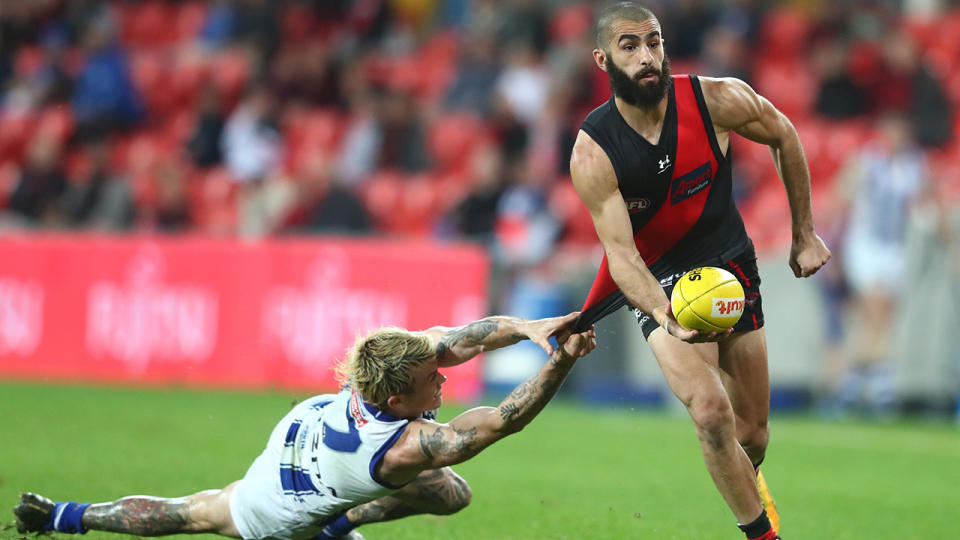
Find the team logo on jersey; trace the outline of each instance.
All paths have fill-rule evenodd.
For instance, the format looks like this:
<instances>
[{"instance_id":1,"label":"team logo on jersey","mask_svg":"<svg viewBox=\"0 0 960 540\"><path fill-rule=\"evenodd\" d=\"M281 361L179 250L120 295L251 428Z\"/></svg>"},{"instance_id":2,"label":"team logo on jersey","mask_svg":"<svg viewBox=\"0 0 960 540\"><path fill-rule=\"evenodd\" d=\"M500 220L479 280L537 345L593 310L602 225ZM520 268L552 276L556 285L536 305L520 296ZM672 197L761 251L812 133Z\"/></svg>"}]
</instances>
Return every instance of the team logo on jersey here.
<instances>
[{"instance_id":1,"label":"team logo on jersey","mask_svg":"<svg viewBox=\"0 0 960 540\"><path fill-rule=\"evenodd\" d=\"M658 160L659 170L657 174L661 174L670 168L671 164L669 154L666 154L663 160Z\"/></svg>"},{"instance_id":2,"label":"team logo on jersey","mask_svg":"<svg viewBox=\"0 0 960 540\"><path fill-rule=\"evenodd\" d=\"M646 209L651 205L650 200L645 198L639 198L635 199L626 199L625 201L627 209L629 214L634 214Z\"/></svg>"},{"instance_id":3,"label":"team logo on jersey","mask_svg":"<svg viewBox=\"0 0 960 540\"><path fill-rule=\"evenodd\" d=\"M672 180L670 192L670 199L672 206L707 189L711 183L713 178L712 163L708 161L692 171Z\"/></svg>"}]
</instances>

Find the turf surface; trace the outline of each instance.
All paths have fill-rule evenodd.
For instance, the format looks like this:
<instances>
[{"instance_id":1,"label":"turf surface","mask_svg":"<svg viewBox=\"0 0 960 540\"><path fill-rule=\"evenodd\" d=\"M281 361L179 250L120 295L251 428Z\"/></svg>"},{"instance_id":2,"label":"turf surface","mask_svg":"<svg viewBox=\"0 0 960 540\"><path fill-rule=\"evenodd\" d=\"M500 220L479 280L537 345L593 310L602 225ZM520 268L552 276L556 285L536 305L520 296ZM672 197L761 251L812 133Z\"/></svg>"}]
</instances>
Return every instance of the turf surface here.
<instances>
[{"instance_id":1,"label":"turf surface","mask_svg":"<svg viewBox=\"0 0 960 540\"><path fill-rule=\"evenodd\" d=\"M742 538L705 471L689 420L653 412L592 409L556 402L522 432L495 445L472 461L454 468L470 482L474 492L472 506L451 517L422 516L360 529L368 539L583 539L587 538L726 539ZM169 389L124 389L0 383L0 530L0 538L18 538L10 511L20 491L32 490L59 500L104 501L131 494L178 496L225 484L240 477L260 450L274 424L303 393L254 393ZM821 423L807 418L775 417L765 475L779 504L786 539L897 539L958 537L953 519L960 508L960 432L950 424L896 424ZM82 538L125 538L121 535L91 532ZM441 410L441 420L450 419L456 408ZM216 538L205 535L174 538Z\"/></svg>"}]
</instances>

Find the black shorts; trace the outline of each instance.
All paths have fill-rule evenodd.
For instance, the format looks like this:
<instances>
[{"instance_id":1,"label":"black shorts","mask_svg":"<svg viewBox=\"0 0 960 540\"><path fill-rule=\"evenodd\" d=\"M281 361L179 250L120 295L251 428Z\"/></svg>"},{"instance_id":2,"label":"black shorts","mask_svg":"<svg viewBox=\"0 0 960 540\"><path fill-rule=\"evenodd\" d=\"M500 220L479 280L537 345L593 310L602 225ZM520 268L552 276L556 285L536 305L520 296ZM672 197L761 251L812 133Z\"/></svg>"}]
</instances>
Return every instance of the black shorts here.
<instances>
[{"instance_id":1,"label":"black shorts","mask_svg":"<svg viewBox=\"0 0 960 540\"><path fill-rule=\"evenodd\" d=\"M754 330L763 327L764 321L762 309L762 300L759 289L760 281L755 250L751 246L730 260L725 261L721 258L701 264L700 266L713 266L725 269L737 277L743 287L745 295L745 306L743 314L740 319L734 327L735 332ZM645 338L648 339L651 333L660 326L652 316L633 307L628 304L628 309L632 310L636 316ZM674 284L688 269L684 269L661 276L657 276L668 298L671 296Z\"/></svg>"}]
</instances>

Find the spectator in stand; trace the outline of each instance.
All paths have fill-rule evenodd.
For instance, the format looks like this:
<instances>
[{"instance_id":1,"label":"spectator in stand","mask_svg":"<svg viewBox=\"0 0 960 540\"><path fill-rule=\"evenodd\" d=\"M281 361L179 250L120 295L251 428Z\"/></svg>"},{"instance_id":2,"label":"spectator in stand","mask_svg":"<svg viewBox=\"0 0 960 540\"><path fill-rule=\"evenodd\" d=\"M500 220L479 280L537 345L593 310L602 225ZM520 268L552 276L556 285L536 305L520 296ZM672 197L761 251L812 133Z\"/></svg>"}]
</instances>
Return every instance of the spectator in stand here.
<instances>
[{"instance_id":1,"label":"spectator in stand","mask_svg":"<svg viewBox=\"0 0 960 540\"><path fill-rule=\"evenodd\" d=\"M500 71L500 66L496 54L497 50L495 38L489 33L476 32L469 40L470 46L462 48L461 59L457 62L458 72L454 81L448 89L445 98L445 106L451 110L466 110L486 117L492 113L492 96Z\"/></svg>"},{"instance_id":2,"label":"spectator in stand","mask_svg":"<svg viewBox=\"0 0 960 540\"><path fill-rule=\"evenodd\" d=\"M702 75L716 77L734 77L750 83L750 75L749 56L747 52L747 46L742 36L736 29L722 25L716 25L708 30L704 38L704 44L699 59L699 70Z\"/></svg>"},{"instance_id":3,"label":"spectator in stand","mask_svg":"<svg viewBox=\"0 0 960 540\"><path fill-rule=\"evenodd\" d=\"M64 57L67 35L62 25L51 24L43 34L41 39L43 44L42 51L43 57L40 66L33 75L32 84L37 96L38 104L42 106L69 101L72 83L65 67Z\"/></svg>"},{"instance_id":4,"label":"spectator in stand","mask_svg":"<svg viewBox=\"0 0 960 540\"><path fill-rule=\"evenodd\" d=\"M131 81L127 58L116 38L116 30L112 19L105 13L93 20L83 33L83 44L87 59L76 80L72 103L78 133L81 138L96 137L119 130L125 130L138 124L144 116L144 108L140 98Z\"/></svg>"},{"instance_id":5,"label":"spectator in stand","mask_svg":"<svg viewBox=\"0 0 960 540\"><path fill-rule=\"evenodd\" d=\"M537 0L514 0L500 5L500 24L499 31L500 41L508 44L509 48L517 46L536 51L545 51L548 47L547 13L544 4Z\"/></svg>"},{"instance_id":6,"label":"spectator in stand","mask_svg":"<svg viewBox=\"0 0 960 540\"><path fill-rule=\"evenodd\" d=\"M198 100L197 112L194 129L186 144L186 151L193 163L200 168L206 168L218 165L222 162L221 142L224 126L224 119L220 99L215 86L207 85L202 90Z\"/></svg>"},{"instance_id":7,"label":"spectator in stand","mask_svg":"<svg viewBox=\"0 0 960 540\"><path fill-rule=\"evenodd\" d=\"M236 16L234 30L234 37L238 39L257 54L257 73L262 76L267 73L270 62L274 57L280 42L280 29L277 17L277 7L274 2L266 0L239 0L237 4Z\"/></svg>"},{"instance_id":8,"label":"spectator in stand","mask_svg":"<svg viewBox=\"0 0 960 540\"><path fill-rule=\"evenodd\" d=\"M879 111L890 109L907 112L915 141L923 147L938 147L952 138L951 112L948 99L940 82L920 55L918 48L909 34L902 31L882 39L882 54L884 70L873 91Z\"/></svg>"},{"instance_id":9,"label":"spectator in stand","mask_svg":"<svg viewBox=\"0 0 960 540\"><path fill-rule=\"evenodd\" d=\"M853 155L843 169L836 183L841 192L834 200L850 206L843 246L844 273L852 293L853 320L859 328L859 333L853 334L852 365L847 366L834 395L834 409L839 412L851 412L864 406L868 412L878 415L890 413L895 398L889 356L891 331L896 298L902 295L904 285L908 280L905 274L907 233L912 211L922 203L933 199L923 154L912 139L908 119L899 113L887 113L878 120L879 140Z\"/></svg>"},{"instance_id":10,"label":"spectator in stand","mask_svg":"<svg viewBox=\"0 0 960 540\"><path fill-rule=\"evenodd\" d=\"M504 52L507 63L496 83L496 95L509 109L511 114L526 126L533 124L540 116L547 100L551 83L551 77L537 51L528 44L519 41L514 43Z\"/></svg>"},{"instance_id":11,"label":"spectator in stand","mask_svg":"<svg viewBox=\"0 0 960 540\"><path fill-rule=\"evenodd\" d=\"M151 225L160 231L169 232L176 232L185 230L193 224L187 193L186 179L185 172L180 164L169 162L162 162L154 165L152 173L156 194L156 202L153 208Z\"/></svg>"},{"instance_id":12,"label":"spectator in stand","mask_svg":"<svg viewBox=\"0 0 960 540\"><path fill-rule=\"evenodd\" d=\"M452 210L446 218L446 225L453 233L462 238L492 246L499 202L504 191L503 180L503 155L495 145L487 145L473 152L471 163L470 191Z\"/></svg>"},{"instance_id":13,"label":"spectator in stand","mask_svg":"<svg viewBox=\"0 0 960 540\"><path fill-rule=\"evenodd\" d=\"M378 165L383 168L394 168L406 172L419 172L429 167L429 161L420 111L410 91L403 89L388 91L382 96L380 103L380 140Z\"/></svg>"},{"instance_id":14,"label":"spectator in stand","mask_svg":"<svg viewBox=\"0 0 960 540\"><path fill-rule=\"evenodd\" d=\"M561 225L549 209L547 202L546 179L531 174L530 165L526 159L517 159L508 165L509 184L498 202L496 228L496 248L499 256L508 266L518 270L541 263L550 255L553 247L561 232Z\"/></svg>"},{"instance_id":15,"label":"spectator in stand","mask_svg":"<svg viewBox=\"0 0 960 540\"><path fill-rule=\"evenodd\" d=\"M61 168L61 154L59 146L53 139L40 135L32 140L27 151L26 161L8 202L8 208L19 223L26 226L55 227L64 225L63 199L69 184Z\"/></svg>"},{"instance_id":16,"label":"spectator in stand","mask_svg":"<svg viewBox=\"0 0 960 540\"><path fill-rule=\"evenodd\" d=\"M209 49L218 49L227 45L234 33L237 23L237 6L232 0L217 0L212 2L200 33L199 39L203 46Z\"/></svg>"},{"instance_id":17,"label":"spectator in stand","mask_svg":"<svg viewBox=\"0 0 960 540\"><path fill-rule=\"evenodd\" d=\"M241 186L239 198L239 226L241 235L258 236L266 233L269 228L268 222L267 195L263 188L266 179L280 163L282 152L282 142L276 120L275 101L264 86L255 84L230 116L224 129L222 140L222 150L226 164L232 176Z\"/></svg>"},{"instance_id":18,"label":"spectator in stand","mask_svg":"<svg viewBox=\"0 0 960 540\"><path fill-rule=\"evenodd\" d=\"M332 48L328 43L318 42L288 48L279 54L273 65L272 75L275 94L280 101L287 104L301 104L313 107L340 108L345 105L343 96L340 94L341 84L339 79L341 68Z\"/></svg>"},{"instance_id":19,"label":"spectator in stand","mask_svg":"<svg viewBox=\"0 0 960 540\"><path fill-rule=\"evenodd\" d=\"M826 118L839 120L852 118L864 115L867 111L866 95L851 75L849 64L849 48L838 39L830 39L817 48L813 56L813 66L819 80L815 108L817 114Z\"/></svg>"},{"instance_id":20,"label":"spectator in stand","mask_svg":"<svg viewBox=\"0 0 960 540\"><path fill-rule=\"evenodd\" d=\"M714 4L697 0L681 0L674 3L666 3L664 7L665 11L663 15L665 33L671 36L669 43L671 60L693 59L698 56L703 48L703 40L717 19Z\"/></svg>"},{"instance_id":21,"label":"spectator in stand","mask_svg":"<svg viewBox=\"0 0 960 540\"><path fill-rule=\"evenodd\" d=\"M289 213L281 227L281 231L318 233L357 234L366 234L372 232L372 222L362 200L349 189L343 185L333 173L331 161L328 157L318 154L310 159L299 177L297 184L296 207Z\"/></svg>"},{"instance_id":22,"label":"spectator in stand","mask_svg":"<svg viewBox=\"0 0 960 540\"><path fill-rule=\"evenodd\" d=\"M358 81L347 94L350 114L341 149L338 167L338 176L347 186L358 186L375 171L377 164L377 156L381 142L382 134L379 127L378 114L378 100L374 90L365 84L358 71L352 69L348 78Z\"/></svg>"},{"instance_id":23,"label":"spectator in stand","mask_svg":"<svg viewBox=\"0 0 960 540\"><path fill-rule=\"evenodd\" d=\"M281 151L281 142L275 114L275 103L273 98L264 86L254 85L230 116L224 129L221 144L224 157L228 168L236 180L245 184L254 183L263 179L279 162Z\"/></svg>"},{"instance_id":24,"label":"spectator in stand","mask_svg":"<svg viewBox=\"0 0 960 540\"><path fill-rule=\"evenodd\" d=\"M86 143L84 150L85 157L89 162L89 170L78 178L74 179L66 196L66 208L70 224L74 227L113 231L126 230L132 227L136 213L129 183L123 178L114 174L109 167L106 141L102 139Z\"/></svg>"}]
</instances>

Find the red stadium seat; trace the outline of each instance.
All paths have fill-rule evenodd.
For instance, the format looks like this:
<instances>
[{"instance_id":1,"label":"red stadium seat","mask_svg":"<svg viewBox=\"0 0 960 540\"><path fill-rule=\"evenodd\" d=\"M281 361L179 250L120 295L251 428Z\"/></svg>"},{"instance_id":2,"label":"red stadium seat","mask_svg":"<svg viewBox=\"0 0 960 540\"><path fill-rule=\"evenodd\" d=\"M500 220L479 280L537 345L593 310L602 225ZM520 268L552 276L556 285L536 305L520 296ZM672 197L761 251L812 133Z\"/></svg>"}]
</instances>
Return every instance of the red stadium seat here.
<instances>
[{"instance_id":1,"label":"red stadium seat","mask_svg":"<svg viewBox=\"0 0 960 540\"><path fill-rule=\"evenodd\" d=\"M0 163L0 208L5 207L9 196L15 188L19 177L20 170L16 163L12 161Z\"/></svg>"},{"instance_id":2,"label":"red stadium seat","mask_svg":"<svg viewBox=\"0 0 960 540\"><path fill-rule=\"evenodd\" d=\"M778 60L787 60L798 57L802 48L806 46L810 25L807 17L801 12L799 8L791 5L786 5L774 9L763 18L761 29L761 42L757 50L767 58Z\"/></svg>"},{"instance_id":3,"label":"red stadium seat","mask_svg":"<svg viewBox=\"0 0 960 540\"><path fill-rule=\"evenodd\" d=\"M37 128L38 133L51 137L61 144L66 142L73 132L74 122L72 111L67 105L55 105L49 106L40 112Z\"/></svg>"},{"instance_id":4,"label":"red stadium seat","mask_svg":"<svg viewBox=\"0 0 960 540\"><path fill-rule=\"evenodd\" d=\"M595 231L592 218L589 211L578 195L569 176L562 176L556 180L551 188L548 201L551 212L563 222L564 226L562 241L567 244L578 246L587 246L599 244L599 240Z\"/></svg>"},{"instance_id":5,"label":"red stadium seat","mask_svg":"<svg viewBox=\"0 0 960 540\"><path fill-rule=\"evenodd\" d=\"M220 93L224 103L230 108L237 102L252 72L252 60L247 52L241 49L229 49L217 53L211 60L211 72L212 80Z\"/></svg>"},{"instance_id":6,"label":"red stadium seat","mask_svg":"<svg viewBox=\"0 0 960 540\"><path fill-rule=\"evenodd\" d=\"M172 99L175 110L181 111L192 108L195 104L205 84L210 80L210 67L207 61L197 49L185 48L177 53L172 62L171 69L167 83L167 91L172 94Z\"/></svg>"},{"instance_id":7,"label":"red stadium seat","mask_svg":"<svg viewBox=\"0 0 960 540\"><path fill-rule=\"evenodd\" d=\"M553 14L549 23L550 42L561 44L568 43L578 40L591 31L592 10L586 3L574 2L557 9Z\"/></svg>"},{"instance_id":8,"label":"red stadium seat","mask_svg":"<svg viewBox=\"0 0 960 540\"><path fill-rule=\"evenodd\" d=\"M176 40L181 43L193 41L199 34L205 22L208 10L207 6L207 2L197 1L188 1L180 5L177 14L175 32Z\"/></svg>"},{"instance_id":9,"label":"red stadium seat","mask_svg":"<svg viewBox=\"0 0 960 540\"><path fill-rule=\"evenodd\" d=\"M37 46L26 46L17 50L14 62L14 67L15 73L21 76L27 76L36 72L42 64L43 60L43 52L41 48Z\"/></svg>"},{"instance_id":10,"label":"red stadium seat","mask_svg":"<svg viewBox=\"0 0 960 540\"><path fill-rule=\"evenodd\" d=\"M381 230L392 230L396 228L398 210L402 202L402 194L403 188L399 173L387 170L379 171L370 177L364 184L361 190L361 196L368 211Z\"/></svg>"},{"instance_id":11,"label":"red stadium seat","mask_svg":"<svg viewBox=\"0 0 960 540\"><path fill-rule=\"evenodd\" d=\"M202 173L193 178L189 187L191 203L191 212L197 225L204 233L222 236L234 235L237 230L237 185L225 168L219 167Z\"/></svg>"},{"instance_id":12,"label":"red stadium seat","mask_svg":"<svg viewBox=\"0 0 960 540\"><path fill-rule=\"evenodd\" d=\"M340 143L343 130L343 122L341 116L335 110L329 109L316 108L312 109L289 109L284 118L284 133L286 149L285 168L292 172L299 171L310 156L319 153L330 155L335 154Z\"/></svg>"},{"instance_id":13,"label":"red stadium seat","mask_svg":"<svg viewBox=\"0 0 960 540\"><path fill-rule=\"evenodd\" d=\"M439 218L442 199L437 188L438 181L435 176L427 173L419 173L403 179L399 214L393 224L392 232L413 236L427 236L432 231L435 221Z\"/></svg>"},{"instance_id":14,"label":"red stadium seat","mask_svg":"<svg viewBox=\"0 0 960 540\"><path fill-rule=\"evenodd\" d=\"M804 62L799 60L779 59L764 61L756 66L754 74L754 85L758 92L770 100L772 104L792 119L808 116L812 110L812 106L816 93L815 79L809 70L809 66Z\"/></svg>"},{"instance_id":15,"label":"red stadium seat","mask_svg":"<svg viewBox=\"0 0 960 540\"><path fill-rule=\"evenodd\" d=\"M486 125L474 116L464 113L455 113L437 118L429 128L427 139L428 148L431 155L440 172L464 171L469 163L473 149L486 142L489 136Z\"/></svg>"},{"instance_id":16,"label":"red stadium seat","mask_svg":"<svg viewBox=\"0 0 960 540\"><path fill-rule=\"evenodd\" d=\"M38 123L38 116L34 114L16 114L0 110L0 161L22 161L28 142L33 135Z\"/></svg>"},{"instance_id":17,"label":"red stadium seat","mask_svg":"<svg viewBox=\"0 0 960 540\"><path fill-rule=\"evenodd\" d=\"M285 43L300 43L317 35L323 35L313 33L316 25L316 21L312 10L305 5L300 3L295 3L286 6L283 10L280 23L282 30Z\"/></svg>"},{"instance_id":18,"label":"red stadium seat","mask_svg":"<svg viewBox=\"0 0 960 540\"><path fill-rule=\"evenodd\" d=\"M159 0L150 0L133 4L122 2L114 2L113 7L118 15L121 28L121 38L124 43L133 47L153 49L174 43L177 37L176 28L177 13L173 5Z\"/></svg>"},{"instance_id":19,"label":"red stadium seat","mask_svg":"<svg viewBox=\"0 0 960 540\"><path fill-rule=\"evenodd\" d=\"M176 96L170 89L171 67L169 59L166 55L155 50L142 50L131 55L131 69L133 82L146 104L148 116L152 118L161 118L172 110Z\"/></svg>"}]
</instances>

